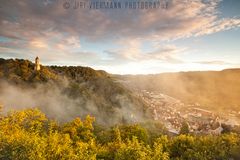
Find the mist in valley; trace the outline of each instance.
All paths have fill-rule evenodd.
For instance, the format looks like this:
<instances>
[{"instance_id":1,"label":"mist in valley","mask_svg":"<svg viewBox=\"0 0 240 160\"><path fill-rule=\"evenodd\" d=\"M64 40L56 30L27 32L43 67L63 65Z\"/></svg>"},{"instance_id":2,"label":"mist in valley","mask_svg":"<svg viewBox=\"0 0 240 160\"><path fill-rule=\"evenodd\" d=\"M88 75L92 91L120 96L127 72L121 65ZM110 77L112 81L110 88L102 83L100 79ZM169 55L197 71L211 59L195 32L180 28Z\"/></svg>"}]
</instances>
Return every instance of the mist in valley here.
<instances>
[{"instance_id":1,"label":"mist in valley","mask_svg":"<svg viewBox=\"0 0 240 160\"><path fill-rule=\"evenodd\" d=\"M160 92L180 100L187 104L191 104L198 103L206 109L208 109L221 112L225 110L233 110L240 111L240 81L237 80L240 79L240 69L228 69L230 70L216 71L194 72L165 73L153 75L139 75L133 76L129 75L120 77L121 81L129 88L138 92L144 90L156 92Z\"/></svg>"},{"instance_id":2,"label":"mist in valley","mask_svg":"<svg viewBox=\"0 0 240 160\"><path fill-rule=\"evenodd\" d=\"M112 125L124 122L130 123L133 122L139 122L144 120L143 114L141 109L137 109L135 104L124 94L117 94L110 96L114 101L119 103L118 107L110 107L109 104L104 104L103 100L95 95L93 97L86 97L86 95L79 94L73 97L70 93L70 87L71 85L69 81L65 80L58 84L52 81L45 83L40 83L32 85L19 85L5 81L0 81L0 103L3 107L3 113L6 114L10 111L16 110L20 110L30 108L37 108L44 112L49 118L62 122L70 121L77 117L85 118L86 115L90 115L96 117L96 122L105 125ZM78 92L76 87L73 92ZM84 83L78 85L83 86L86 84Z\"/></svg>"}]
</instances>

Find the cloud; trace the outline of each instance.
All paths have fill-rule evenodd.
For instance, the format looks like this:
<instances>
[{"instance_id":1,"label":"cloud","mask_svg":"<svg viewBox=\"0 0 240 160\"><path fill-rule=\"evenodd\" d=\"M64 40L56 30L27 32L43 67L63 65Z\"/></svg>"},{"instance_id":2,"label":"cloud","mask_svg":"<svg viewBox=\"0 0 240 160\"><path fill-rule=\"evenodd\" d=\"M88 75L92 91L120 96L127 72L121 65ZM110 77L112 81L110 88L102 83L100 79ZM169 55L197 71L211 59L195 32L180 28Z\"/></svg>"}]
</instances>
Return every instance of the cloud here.
<instances>
[{"instance_id":1,"label":"cloud","mask_svg":"<svg viewBox=\"0 0 240 160\"><path fill-rule=\"evenodd\" d=\"M63 3L65 0L7 0L0 0L1 4L0 13L0 36L10 40L6 42L0 41L0 54L10 57L27 58L33 59L36 54L40 56L45 63L58 64L68 63L80 65L82 64L94 66L99 65L119 65L131 62L156 60L156 61L172 63L184 63L178 56L180 53L184 53L186 48L178 48L174 46L165 45L165 43L177 39L206 35L235 28L240 27L240 21L239 17L220 19L219 16L218 6L221 0L202 1L204 0L185 1L175 0L169 1L168 9L153 9L145 10L121 9L117 10L105 9L99 10L77 9L63 9ZM84 49L83 41L90 43L92 47L96 43L107 43L110 45L98 51L92 51L88 45L88 50ZM154 47L146 51L141 48L147 43L157 43L161 43L160 47Z\"/></svg>"},{"instance_id":2,"label":"cloud","mask_svg":"<svg viewBox=\"0 0 240 160\"><path fill-rule=\"evenodd\" d=\"M217 60L215 61L204 61L194 62L197 63L201 64L214 65L232 65L234 64L224 61Z\"/></svg>"},{"instance_id":3,"label":"cloud","mask_svg":"<svg viewBox=\"0 0 240 160\"><path fill-rule=\"evenodd\" d=\"M34 40L30 42L30 46L31 46L35 48L47 48L48 47L48 43L47 45L44 41L38 40Z\"/></svg>"},{"instance_id":4,"label":"cloud","mask_svg":"<svg viewBox=\"0 0 240 160\"><path fill-rule=\"evenodd\" d=\"M121 47L115 50L106 50L105 52L109 57L110 60L116 63L116 62L120 63L139 62L143 62L155 60L156 61L167 63L183 63L183 61L179 59L177 55L184 54L187 49L188 48L179 48L173 45L156 45L151 47L151 51L143 51L142 48L142 44L146 42L139 39L125 39L122 41L118 42Z\"/></svg>"},{"instance_id":5,"label":"cloud","mask_svg":"<svg viewBox=\"0 0 240 160\"><path fill-rule=\"evenodd\" d=\"M80 9L76 10L72 9L66 10L63 7L63 0L53 1L34 0L16 1L11 0L7 1L3 1L1 11L1 24L0 22L1 29L0 34L7 37L23 39L28 39L37 36L46 36L49 34L61 34L65 36L76 36L92 40L113 39L117 37L146 38L169 39L189 36L194 35L196 36L201 35L208 34L235 27L239 27L239 18L227 19L219 20L217 16L218 12L217 7L220 2L219 0L215 0L207 2L201 0L187 1L172 0L168 9L135 10L94 10ZM13 29L15 32L11 32Z\"/></svg>"},{"instance_id":6,"label":"cloud","mask_svg":"<svg viewBox=\"0 0 240 160\"><path fill-rule=\"evenodd\" d=\"M238 18L227 18L225 19L219 20L209 24L203 27L205 29L203 29L198 32L196 32L195 36L198 36L210 34L218 32L232 29L238 27L240 27L240 19Z\"/></svg>"},{"instance_id":7,"label":"cloud","mask_svg":"<svg viewBox=\"0 0 240 160\"><path fill-rule=\"evenodd\" d=\"M187 49L188 48L179 48L173 45L167 45L165 46L159 47L158 49L152 52L146 54L147 58L149 59L153 59L158 60L169 63L183 63L184 61L179 58L178 55L184 54Z\"/></svg>"}]
</instances>

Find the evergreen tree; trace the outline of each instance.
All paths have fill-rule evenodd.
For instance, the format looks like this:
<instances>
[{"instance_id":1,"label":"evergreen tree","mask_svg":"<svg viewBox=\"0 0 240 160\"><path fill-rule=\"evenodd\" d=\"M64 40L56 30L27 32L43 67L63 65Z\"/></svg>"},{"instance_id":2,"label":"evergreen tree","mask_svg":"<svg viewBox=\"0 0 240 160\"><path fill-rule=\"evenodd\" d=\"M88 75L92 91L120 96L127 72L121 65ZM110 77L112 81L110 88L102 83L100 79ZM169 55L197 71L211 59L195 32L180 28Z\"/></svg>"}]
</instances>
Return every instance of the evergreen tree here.
<instances>
[{"instance_id":1,"label":"evergreen tree","mask_svg":"<svg viewBox=\"0 0 240 160\"><path fill-rule=\"evenodd\" d=\"M189 124L188 126L187 122L183 122L182 125L182 126L179 133L182 134L189 134L190 130L189 132Z\"/></svg>"}]
</instances>

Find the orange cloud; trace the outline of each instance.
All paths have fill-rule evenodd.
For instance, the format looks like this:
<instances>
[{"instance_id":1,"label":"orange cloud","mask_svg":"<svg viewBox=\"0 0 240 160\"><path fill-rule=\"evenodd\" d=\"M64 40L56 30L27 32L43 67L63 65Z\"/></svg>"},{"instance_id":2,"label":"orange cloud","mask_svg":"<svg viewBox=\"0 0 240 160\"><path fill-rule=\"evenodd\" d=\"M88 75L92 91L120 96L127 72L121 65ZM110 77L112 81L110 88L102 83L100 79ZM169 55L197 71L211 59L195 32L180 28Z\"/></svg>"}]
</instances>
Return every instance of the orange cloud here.
<instances>
[{"instance_id":1,"label":"orange cloud","mask_svg":"<svg viewBox=\"0 0 240 160\"><path fill-rule=\"evenodd\" d=\"M30 42L30 46L36 48L44 48L44 49L48 48L48 44L42 40L34 40Z\"/></svg>"}]
</instances>

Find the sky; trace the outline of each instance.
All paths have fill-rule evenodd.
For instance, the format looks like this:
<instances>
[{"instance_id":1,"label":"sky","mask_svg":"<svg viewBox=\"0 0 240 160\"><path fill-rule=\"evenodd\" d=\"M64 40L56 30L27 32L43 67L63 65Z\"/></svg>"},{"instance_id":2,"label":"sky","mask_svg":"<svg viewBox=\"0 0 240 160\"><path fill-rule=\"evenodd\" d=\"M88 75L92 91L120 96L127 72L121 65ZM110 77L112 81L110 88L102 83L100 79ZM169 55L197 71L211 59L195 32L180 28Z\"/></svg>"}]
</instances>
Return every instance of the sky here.
<instances>
[{"instance_id":1,"label":"sky","mask_svg":"<svg viewBox=\"0 0 240 160\"><path fill-rule=\"evenodd\" d=\"M27 59L34 61L35 57L39 55L41 64L45 65L78 66L88 66L98 70L104 70L110 73L119 74L149 74L167 72L190 71L215 70L220 70L228 68L240 68L240 0L152 0L153 3L158 1L162 4L168 3L167 7L138 9L124 8L113 9L109 8L101 9L89 9L89 7L73 9L75 2L89 4L95 0L0 0L0 58L16 58ZM112 2L115 0L99 0L102 2ZM124 0L126 2L143 1L137 0ZM67 8L66 3L70 5Z\"/></svg>"}]
</instances>

